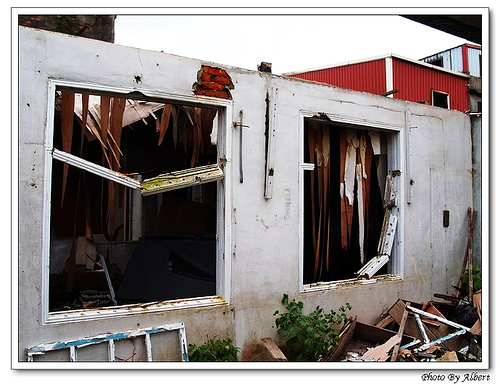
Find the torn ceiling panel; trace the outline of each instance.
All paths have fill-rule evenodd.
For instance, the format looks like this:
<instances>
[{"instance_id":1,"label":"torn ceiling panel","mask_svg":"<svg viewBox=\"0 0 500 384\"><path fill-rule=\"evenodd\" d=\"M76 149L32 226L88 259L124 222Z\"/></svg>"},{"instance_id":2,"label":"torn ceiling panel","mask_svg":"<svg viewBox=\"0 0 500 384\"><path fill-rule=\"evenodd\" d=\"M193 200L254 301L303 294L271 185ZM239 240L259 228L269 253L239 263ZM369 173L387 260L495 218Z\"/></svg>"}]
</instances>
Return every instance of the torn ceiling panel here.
<instances>
[{"instance_id":1,"label":"torn ceiling panel","mask_svg":"<svg viewBox=\"0 0 500 384\"><path fill-rule=\"evenodd\" d=\"M161 103L147 102L127 99L124 111L122 123L122 127L132 124L140 120L147 124L146 119L149 115L153 115L156 119L154 113L162 108L165 104ZM101 96L90 95L88 108L90 116L87 119L87 128L86 135L89 140L93 140L97 138L96 135L101 129L101 112L100 108L101 100ZM83 112L82 94L75 94L75 105L74 109L76 114L81 121Z\"/></svg>"}]
</instances>

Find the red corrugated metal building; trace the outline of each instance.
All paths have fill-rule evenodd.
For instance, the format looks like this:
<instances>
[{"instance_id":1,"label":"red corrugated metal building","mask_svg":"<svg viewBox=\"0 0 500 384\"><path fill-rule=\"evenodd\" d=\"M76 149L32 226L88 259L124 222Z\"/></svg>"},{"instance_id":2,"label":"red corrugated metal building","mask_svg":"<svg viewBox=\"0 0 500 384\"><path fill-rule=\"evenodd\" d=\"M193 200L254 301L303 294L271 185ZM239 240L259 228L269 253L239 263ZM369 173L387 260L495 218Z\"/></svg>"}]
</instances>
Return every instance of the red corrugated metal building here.
<instances>
[{"instance_id":1,"label":"red corrugated metal building","mask_svg":"<svg viewBox=\"0 0 500 384\"><path fill-rule=\"evenodd\" d=\"M284 74L286 76L330 84L338 87L387 96L397 99L434 105L464 112L469 109L468 94L468 75L392 54L384 56L322 68Z\"/></svg>"}]
</instances>

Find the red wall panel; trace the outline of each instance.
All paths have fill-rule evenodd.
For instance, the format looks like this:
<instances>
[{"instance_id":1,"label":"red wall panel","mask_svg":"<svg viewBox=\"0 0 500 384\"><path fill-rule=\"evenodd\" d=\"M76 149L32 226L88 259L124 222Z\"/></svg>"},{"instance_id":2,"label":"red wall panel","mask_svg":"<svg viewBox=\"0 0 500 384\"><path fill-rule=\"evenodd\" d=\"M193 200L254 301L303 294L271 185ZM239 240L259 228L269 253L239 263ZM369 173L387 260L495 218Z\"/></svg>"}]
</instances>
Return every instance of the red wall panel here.
<instances>
[{"instance_id":1,"label":"red wall panel","mask_svg":"<svg viewBox=\"0 0 500 384\"><path fill-rule=\"evenodd\" d=\"M432 90L447 93L449 96L449 109L465 112L468 108L468 78L457 76L401 60L393 58L393 80L394 88L400 91L392 96L396 99L432 104Z\"/></svg>"}]
</instances>

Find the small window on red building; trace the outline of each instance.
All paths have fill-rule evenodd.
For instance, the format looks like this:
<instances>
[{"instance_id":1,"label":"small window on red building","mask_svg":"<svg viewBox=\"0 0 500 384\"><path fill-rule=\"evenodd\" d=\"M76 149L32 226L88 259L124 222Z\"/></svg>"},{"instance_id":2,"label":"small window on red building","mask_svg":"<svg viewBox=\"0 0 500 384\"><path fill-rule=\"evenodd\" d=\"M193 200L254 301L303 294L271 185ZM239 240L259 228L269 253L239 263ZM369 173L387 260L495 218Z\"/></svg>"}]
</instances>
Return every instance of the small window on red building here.
<instances>
[{"instance_id":1,"label":"small window on red building","mask_svg":"<svg viewBox=\"0 0 500 384\"><path fill-rule=\"evenodd\" d=\"M446 93L432 90L432 105L443 108L448 109L449 109L449 95Z\"/></svg>"}]
</instances>

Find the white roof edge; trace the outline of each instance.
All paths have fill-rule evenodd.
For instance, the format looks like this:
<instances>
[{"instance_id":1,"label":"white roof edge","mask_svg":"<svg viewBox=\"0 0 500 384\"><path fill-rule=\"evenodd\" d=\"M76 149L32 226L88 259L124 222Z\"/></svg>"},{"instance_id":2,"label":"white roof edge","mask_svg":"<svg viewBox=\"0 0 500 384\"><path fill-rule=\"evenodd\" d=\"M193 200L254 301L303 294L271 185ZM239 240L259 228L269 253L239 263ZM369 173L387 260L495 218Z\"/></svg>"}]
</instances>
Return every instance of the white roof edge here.
<instances>
[{"instance_id":1,"label":"white roof edge","mask_svg":"<svg viewBox=\"0 0 500 384\"><path fill-rule=\"evenodd\" d=\"M392 54L387 54L366 58L360 59L329 65L318 67L310 68L302 70L294 71L281 74L287 76L308 72L322 70L339 67L355 64L378 60L387 58L392 56Z\"/></svg>"},{"instance_id":2,"label":"white roof edge","mask_svg":"<svg viewBox=\"0 0 500 384\"><path fill-rule=\"evenodd\" d=\"M471 43L467 42L448 49L443 50L430 55L424 57L418 60L420 61L438 55L454 50L461 47L466 46L469 48L481 50L482 52L482 48L481 44Z\"/></svg>"},{"instance_id":3,"label":"white roof edge","mask_svg":"<svg viewBox=\"0 0 500 384\"><path fill-rule=\"evenodd\" d=\"M410 62L414 64L426 67L443 72L458 76L469 78L471 76L459 72L450 70L434 65L424 62L404 57L393 53L372 57L356 60L341 63L319 67L296 71L284 73L283 72L282 76L290 76L309 72L334 68L350 65L363 63L373 61L389 58L395 58L401 60Z\"/></svg>"}]
</instances>

